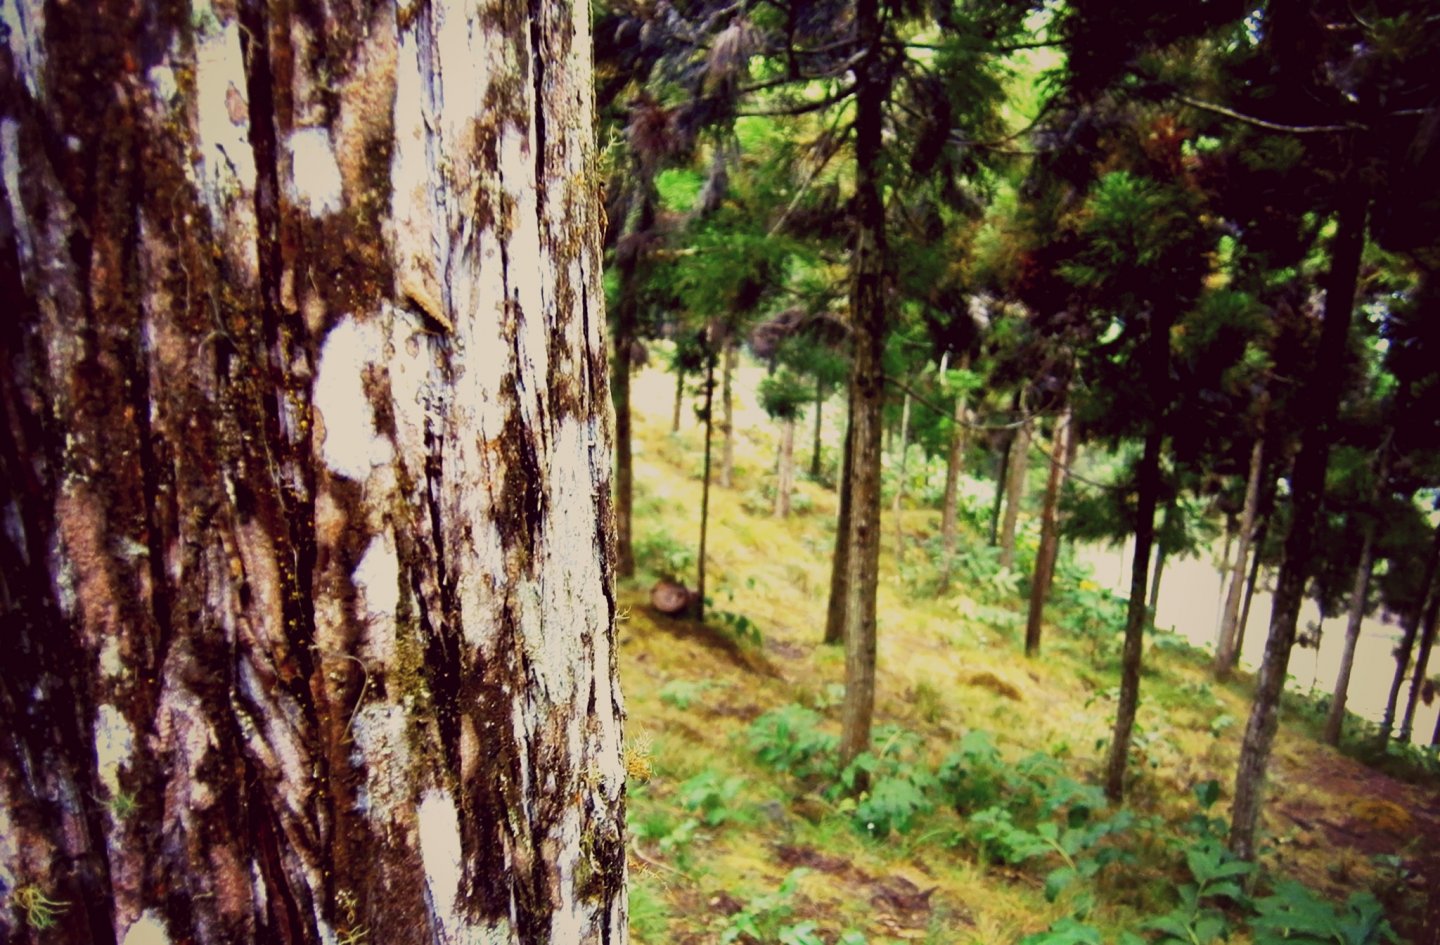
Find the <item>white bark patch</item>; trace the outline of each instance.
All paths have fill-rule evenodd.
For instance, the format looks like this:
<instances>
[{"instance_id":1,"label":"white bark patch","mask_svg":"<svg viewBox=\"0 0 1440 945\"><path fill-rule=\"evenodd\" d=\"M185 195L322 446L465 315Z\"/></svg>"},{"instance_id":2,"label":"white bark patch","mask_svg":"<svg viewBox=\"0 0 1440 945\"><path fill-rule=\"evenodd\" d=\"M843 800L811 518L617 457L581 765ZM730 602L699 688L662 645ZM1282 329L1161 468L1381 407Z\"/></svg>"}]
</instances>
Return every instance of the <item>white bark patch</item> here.
<instances>
[{"instance_id":1,"label":"white bark patch","mask_svg":"<svg viewBox=\"0 0 1440 945\"><path fill-rule=\"evenodd\" d=\"M342 177L329 133L324 127L298 129L289 135L288 144L292 159L291 193L287 194L295 203L316 217L339 212L344 207Z\"/></svg>"},{"instance_id":2,"label":"white bark patch","mask_svg":"<svg viewBox=\"0 0 1440 945\"><path fill-rule=\"evenodd\" d=\"M98 707L95 723L95 744L98 772L111 798L119 793L119 770L122 765L129 766L134 752L134 732L129 723L116 706L106 703Z\"/></svg>"},{"instance_id":3,"label":"white bark patch","mask_svg":"<svg viewBox=\"0 0 1440 945\"><path fill-rule=\"evenodd\" d=\"M387 828L399 821L403 810L410 800L409 781L410 759L406 712L396 705L371 704L362 707L356 714L352 728L353 749L352 762L365 767L366 779L357 792L356 809L378 827Z\"/></svg>"},{"instance_id":4,"label":"white bark patch","mask_svg":"<svg viewBox=\"0 0 1440 945\"><path fill-rule=\"evenodd\" d=\"M390 664L394 659L396 635L396 615L400 598L400 567L394 541L387 531L384 535L373 537L352 576L354 582L361 595L360 611L367 623L365 661L376 668Z\"/></svg>"},{"instance_id":5,"label":"white bark patch","mask_svg":"<svg viewBox=\"0 0 1440 945\"><path fill-rule=\"evenodd\" d=\"M3 184L13 223L18 253L22 269L27 270L33 267L36 249L32 231L32 226L21 195L19 158L21 153L19 139L20 123L12 118L6 117L0 120L0 180ZM11 8L5 3L4 7L7 11Z\"/></svg>"},{"instance_id":6,"label":"white bark patch","mask_svg":"<svg viewBox=\"0 0 1440 945\"><path fill-rule=\"evenodd\" d=\"M5 26L10 52L28 91L36 100L43 97L42 73L44 62L43 38L45 25L43 0L5 0L0 6L0 22Z\"/></svg>"},{"instance_id":7,"label":"white bark patch","mask_svg":"<svg viewBox=\"0 0 1440 945\"><path fill-rule=\"evenodd\" d=\"M322 349L319 368L311 400L323 420L322 459L331 470L353 480L365 482L373 466L388 464L393 458L393 444L376 432L373 410L362 386L362 373L368 364L385 362L386 358L384 334L375 322L359 322L347 315L327 336Z\"/></svg>"},{"instance_id":8,"label":"white bark patch","mask_svg":"<svg viewBox=\"0 0 1440 945\"><path fill-rule=\"evenodd\" d=\"M452 798L444 791L430 789L421 797L417 812L419 844L430 897L445 941L454 941L454 935L466 926L455 910L455 900L463 873L461 839L457 812Z\"/></svg>"},{"instance_id":9,"label":"white bark patch","mask_svg":"<svg viewBox=\"0 0 1440 945\"><path fill-rule=\"evenodd\" d=\"M238 22L232 21L217 29L197 36L196 77L198 132L202 159L200 187L215 221L224 220L227 201L251 189L256 178L256 166L248 138L248 111L241 114L241 121L232 120L232 105L235 96L243 97L246 83Z\"/></svg>"},{"instance_id":10,"label":"white bark patch","mask_svg":"<svg viewBox=\"0 0 1440 945\"><path fill-rule=\"evenodd\" d=\"M163 920L154 910L147 910L138 920L131 924L122 941L122 945L170 945L171 940Z\"/></svg>"}]
</instances>

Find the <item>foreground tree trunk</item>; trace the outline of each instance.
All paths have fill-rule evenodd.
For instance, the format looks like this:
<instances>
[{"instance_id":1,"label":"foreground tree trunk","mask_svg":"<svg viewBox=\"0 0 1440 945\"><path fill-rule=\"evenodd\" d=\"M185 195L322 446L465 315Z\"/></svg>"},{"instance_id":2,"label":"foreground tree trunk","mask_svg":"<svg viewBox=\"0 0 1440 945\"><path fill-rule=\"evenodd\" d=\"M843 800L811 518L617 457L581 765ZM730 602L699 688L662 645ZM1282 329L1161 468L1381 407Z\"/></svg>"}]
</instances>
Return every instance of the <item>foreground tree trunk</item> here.
<instances>
[{"instance_id":1,"label":"foreground tree trunk","mask_svg":"<svg viewBox=\"0 0 1440 945\"><path fill-rule=\"evenodd\" d=\"M1072 422L1070 408L1067 404L1057 420L1051 443L1050 466L1042 515L1040 544L1037 552L1031 588L1025 645L1026 656L1033 657L1039 654L1041 642L1044 610L1053 577L1058 554L1059 538L1059 498L1064 485Z\"/></svg>"},{"instance_id":2,"label":"foreground tree trunk","mask_svg":"<svg viewBox=\"0 0 1440 945\"><path fill-rule=\"evenodd\" d=\"M1005 484L1005 508L1000 538L1000 562L1003 568L1012 568L1014 564L1016 541L1016 533L1020 509L1024 496L1031 432L1031 421L1027 420L1016 430L1008 456L1008 466Z\"/></svg>"},{"instance_id":3,"label":"foreground tree trunk","mask_svg":"<svg viewBox=\"0 0 1440 945\"><path fill-rule=\"evenodd\" d=\"M447 0L320 22L283 4L216 4L194 18L154 4L36 3L6 8L31 19L0 51L0 334L0 503L0 628L8 660L0 677L0 869L9 884L66 904L43 937L9 903L0 916L0 941L241 943L624 942L626 935L621 702L614 675L609 413L594 168L588 5L509 7L501 18Z\"/></svg>"},{"instance_id":4,"label":"foreground tree trunk","mask_svg":"<svg viewBox=\"0 0 1440 945\"><path fill-rule=\"evenodd\" d=\"M1368 209L1366 190L1352 175L1342 195L1328 281L1320 343L1303 402L1310 408L1302 421L1301 446L1291 475L1292 515L1273 604L1270 627L1251 712L1244 735L1237 774L1229 842L1231 850L1242 859L1253 860L1268 761L1278 723L1279 706L1311 559L1310 552L1323 493L1332 432L1329 428L1337 410L1340 388L1335 379L1341 376L1345 361L1345 345L1352 316Z\"/></svg>"},{"instance_id":5,"label":"foreground tree trunk","mask_svg":"<svg viewBox=\"0 0 1440 945\"><path fill-rule=\"evenodd\" d=\"M880 188L883 106L888 90L887 68L881 47L882 28L878 0L856 0L855 15L857 47L864 52L856 66L855 125L856 187L853 202L856 227L852 266L851 310L854 323L853 340L850 477L851 499L845 597L846 690L842 708L840 762L842 769L869 747L875 694L876 606L880 536L880 484L884 383L882 356L887 328L885 211Z\"/></svg>"},{"instance_id":6,"label":"foreground tree trunk","mask_svg":"<svg viewBox=\"0 0 1440 945\"><path fill-rule=\"evenodd\" d=\"M1255 530L1260 497L1260 487L1265 461L1263 430L1258 432L1251 454L1237 547L1235 551L1235 562L1222 611L1222 620L1212 670L1217 679L1225 679L1232 670L1236 660L1238 644L1238 626L1241 603L1244 593L1247 560Z\"/></svg>"}]
</instances>

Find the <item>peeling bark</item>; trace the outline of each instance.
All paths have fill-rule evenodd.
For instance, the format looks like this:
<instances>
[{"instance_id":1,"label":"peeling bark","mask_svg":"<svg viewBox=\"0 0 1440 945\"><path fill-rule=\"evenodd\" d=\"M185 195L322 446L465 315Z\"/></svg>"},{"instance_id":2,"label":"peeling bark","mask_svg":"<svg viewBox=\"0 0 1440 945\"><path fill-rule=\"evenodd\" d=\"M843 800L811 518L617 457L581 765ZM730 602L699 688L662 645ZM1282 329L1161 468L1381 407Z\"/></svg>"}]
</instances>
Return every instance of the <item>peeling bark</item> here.
<instances>
[{"instance_id":1,"label":"peeling bark","mask_svg":"<svg viewBox=\"0 0 1440 945\"><path fill-rule=\"evenodd\" d=\"M365 3L341 16L283 4L81 4L27 0L13 9L33 27L0 49L0 290L3 294L0 451L7 528L0 532L0 605L9 660L0 685L0 874L67 904L45 941L322 943L359 932L375 942L625 941L622 705L614 674L609 415L594 165L587 7ZM39 940L10 908L0 915L0 940Z\"/></svg>"}]
</instances>

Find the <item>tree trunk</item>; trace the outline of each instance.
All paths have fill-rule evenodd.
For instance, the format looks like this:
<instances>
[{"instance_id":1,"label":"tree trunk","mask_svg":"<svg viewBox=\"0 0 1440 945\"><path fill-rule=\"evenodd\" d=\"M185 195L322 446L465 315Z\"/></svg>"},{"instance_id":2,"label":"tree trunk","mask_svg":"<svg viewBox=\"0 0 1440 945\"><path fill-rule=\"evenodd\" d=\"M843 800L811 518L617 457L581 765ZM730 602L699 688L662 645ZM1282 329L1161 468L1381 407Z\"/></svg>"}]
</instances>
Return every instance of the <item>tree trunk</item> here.
<instances>
[{"instance_id":1,"label":"tree trunk","mask_svg":"<svg viewBox=\"0 0 1440 945\"><path fill-rule=\"evenodd\" d=\"M1271 621L1254 701L1243 740L1237 774L1230 840L1231 851L1244 860L1253 860L1266 771L1278 721L1279 706L1310 562L1310 552L1323 493L1333 423L1341 387L1334 380L1342 375L1366 225L1368 199L1364 187L1352 172L1340 197L1337 231L1331 249L1332 256L1319 349L1301 402L1311 408L1301 422L1302 444L1291 475L1292 516L1273 604Z\"/></svg>"},{"instance_id":2,"label":"tree trunk","mask_svg":"<svg viewBox=\"0 0 1440 945\"><path fill-rule=\"evenodd\" d=\"M1264 439L1263 429L1257 434L1251 455L1237 548L1235 552L1235 563L1222 612L1222 620L1212 670L1217 679L1225 679L1235 666L1238 649L1238 621L1244 586L1247 559L1255 532L1260 496L1260 486L1264 468ZM1255 554L1258 566L1258 547Z\"/></svg>"},{"instance_id":3,"label":"tree trunk","mask_svg":"<svg viewBox=\"0 0 1440 945\"><path fill-rule=\"evenodd\" d=\"M1430 598L1440 592L1436 587L1437 570L1440 566L1440 528L1437 528L1427 558L1421 585L1421 594L1414 608L1402 623L1402 638L1394 653L1396 665L1378 732L1378 745L1383 749L1391 737L1398 704L1398 696L1408 669L1416 640L1424 621Z\"/></svg>"},{"instance_id":4,"label":"tree trunk","mask_svg":"<svg viewBox=\"0 0 1440 945\"><path fill-rule=\"evenodd\" d=\"M1372 498L1377 506L1365 520L1362 537L1361 553L1357 566L1349 606L1344 645L1333 696L1322 735L1327 744L1338 746L1341 738L1349 686L1355 654L1366 609L1374 563L1375 544L1380 518L1379 504L1388 491L1389 470L1391 453L1391 436L1387 436L1379 456L1375 487Z\"/></svg>"},{"instance_id":5,"label":"tree trunk","mask_svg":"<svg viewBox=\"0 0 1440 945\"><path fill-rule=\"evenodd\" d=\"M966 398L962 391L956 398L946 472L945 488L942 505L941 534L942 558L939 590L943 593L948 590L952 576L953 562L957 544L958 496L958 481L968 439L966 423L968 418ZM969 365L968 356L962 361L962 368L968 370Z\"/></svg>"},{"instance_id":6,"label":"tree trunk","mask_svg":"<svg viewBox=\"0 0 1440 945\"><path fill-rule=\"evenodd\" d=\"M902 517L902 503L904 497L908 455L911 396L907 391L903 400L899 450L900 455L897 482L892 507L892 516L895 522L896 536L896 549L897 561L903 561L905 545L904 531Z\"/></svg>"},{"instance_id":7,"label":"tree trunk","mask_svg":"<svg viewBox=\"0 0 1440 945\"><path fill-rule=\"evenodd\" d=\"M1000 524L1004 506L1013 445L1017 436L1015 429L1009 429L1004 434L1004 438L995 468L995 486L990 517L988 543L992 548L999 544Z\"/></svg>"},{"instance_id":8,"label":"tree trunk","mask_svg":"<svg viewBox=\"0 0 1440 945\"><path fill-rule=\"evenodd\" d=\"M1138 705L1141 662L1145 629L1149 621L1145 597L1147 574L1154 535L1154 518L1160 490L1160 452L1163 441L1162 421L1157 418L1146 438L1138 476L1136 530L1131 583L1122 660L1122 674L1116 721L1107 762L1106 795L1116 803L1123 799L1129 747ZM1167 364L1169 344L1165 344Z\"/></svg>"},{"instance_id":9,"label":"tree trunk","mask_svg":"<svg viewBox=\"0 0 1440 945\"><path fill-rule=\"evenodd\" d=\"M856 44L864 53L856 64L855 121L856 185L854 199L856 229L852 265L851 311L854 324L854 359L852 369L852 424L850 538L846 575L845 629L846 665L840 756L842 769L869 747L875 694L876 603L880 533L880 484L884 389L882 357L887 327L885 212L880 188L883 106L888 92L887 65L881 46L882 31L878 0L855 0Z\"/></svg>"},{"instance_id":10,"label":"tree trunk","mask_svg":"<svg viewBox=\"0 0 1440 945\"><path fill-rule=\"evenodd\" d=\"M1058 552L1059 526L1059 499L1064 483L1071 430L1071 412L1068 402L1057 420L1051 443L1050 466L1042 514L1040 546L1037 551L1031 589L1025 646L1026 655L1033 658L1040 652L1044 609L1053 578Z\"/></svg>"},{"instance_id":11,"label":"tree trunk","mask_svg":"<svg viewBox=\"0 0 1440 945\"><path fill-rule=\"evenodd\" d=\"M1020 508L1023 503L1031 433L1031 423L1027 420L1017 429L1009 455L1009 464L1005 490L1005 509L1000 542L1000 562L1003 568L1012 568L1014 564L1017 526Z\"/></svg>"},{"instance_id":12,"label":"tree trunk","mask_svg":"<svg viewBox=\"0 0 1440 945\"><path fill-rule=\"evenodd\" d=\"M795 473L794 445L796 421L793 417L782 421L778 460L778 469L774 511L775 517L784 518L789 516L791 508L790 500L794 485Z\"/></svg>"},{"instance_id":13,"label":"tree trunk","mask_svg":"<svg viewBox=\"0 0 1440 945\"><path fill-rule=\"evenodd\" d=\"M1163 541L1156 542L1154 567L1150 579L1150 583L1147 607L1153 622L1158 609L1158 601L1164 569L1169 555L1169 549ZM1168 525L1170 512L1168 508L1163 522Z\"/></svg>"},{"instance_id":14,"label":"tree trunk","mask_svg":"<svg viewBox=\"0 0 1440 945\"><path fill-rule=\"evenodd\" d=\"M672 433L678 433L680 429L684 396L685 373L682 367L677 363L675 367L676 382L672 421Z\"/></svg>"},{"instance_id":15,"label":"tree trunk","mask_svg":"<svg viewBox=\"0 0 1440 945\"><path fill-rule=\"evenodd\" d=\"M623 578L633 577L635 572L632 532L633 524L633 463L631 421L631 370L630 351L635 339L637 291L633 267L621 268L619 294L614 321L614 356L611 368L612 399L615 413L616 457L615 479L616 549L616 576Z\"/></svg>"},{"instance_id":16,"label":"tree trunk","mask_svg":"<svg viewBox=\"0 0 1440 945\"><path fill-rule=\"evenodd\" d=\"M1234 647L1226 673L1233 673L1239 659L1242 654L1254 597L1259 580L1262 563L1261 556L1270 527L1271 519L1268 513L1261 521L1257 532L1249 575L1246 585L1245 594L1237 627Z\"/></svg>"},{"instance_id":17,"label":"tree trunk","mask_svg":"<svg viewBox=\"0 0 1440 945\"><path fill-rule=\"evenodd\" d=\"M1440 593L1436 593L1427 612L1419 650L1416 656L1415 663L1405 709L1398 734L1398 740L1403 743L1411 740L1414 718L1427 672L1429 659L1440 622Z\"/></svg>"},{"instance_id":18,"label":"tree trunk","mask_svg":"<svg viewBox=\"0 0 1440 945\"><path fill-rule=\"evenodd\" d=\"M0 583L7 665L0 677L0 866L8 884L66 904L43 937L9 906L0 915L0 941L241 943L626 941L621 701L615 676L610 424L594 161L588 4L515 7L501 20L444 0L356 20L245 0L190 17L148 4L43 3L44 35L16 32L0 56L0 298L1 318Z\"/></svg>"},{"instance_id":19,"label":"tree trunk","mask_svg":"<svg viewBox=\"0 0 1440 945\"><path fill-rule=\"evenodd\" d=\"M821 457L823 418L823 407L826 396L824 380L817 378L814 406L813 439L813 445L809 473L812 480L819 481L821 474Z\"/></svg>"},{"instance_id":20,"label":"tree trunk","mask_svg":"<svg viewBox=\"0 0 1440 945\"><path fill-rule=\"evenodd\" d=\"M699 548L697 559L697 584L694 607L694 617L703 622L706 605L706 574L708 519L712 466L713 416L716 359L710 345L710 336L707 331L706 342L703 413L704 429L704 441Z\"/></svg>"},{"instance_id":21,"label":"tree trunk","mask_svg":"<svg viewBox=\"0 0 1440 945\"><path fill-rule=\"evenodd\" d=\"M738 356L737 344L732 336L725 346L723 356L722 379L722 455L720 483L723 488L733 488L734 458L734 442L733 379L737 364Z\"/></svg>"},{"instance_id":22,"label":"tree trunk","mask_svg":"<svg viewBox=\"0 0 1440 945\"><path fill-rule=\"evenodd\" d=\"M823 642L828 645L840 645L844 643L847 588L846 582L850 544L850 524L852 500L851 466L850 457L853 441L853 427L848 421L841 456L841 467L838 488L838 509L827 612L826 627ZM849 402L853 406L853 397ZM853 408L849 413L853 416Z\"/></svg>"}]
</instances>

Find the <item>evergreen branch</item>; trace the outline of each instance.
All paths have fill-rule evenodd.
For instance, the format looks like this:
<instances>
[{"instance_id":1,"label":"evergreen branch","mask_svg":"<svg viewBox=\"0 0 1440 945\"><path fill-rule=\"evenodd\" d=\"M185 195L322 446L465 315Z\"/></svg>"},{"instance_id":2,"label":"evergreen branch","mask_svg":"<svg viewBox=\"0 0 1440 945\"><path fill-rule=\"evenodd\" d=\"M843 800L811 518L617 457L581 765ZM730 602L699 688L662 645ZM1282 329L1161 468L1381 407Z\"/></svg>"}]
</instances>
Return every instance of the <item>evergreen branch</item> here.
<instances>
[{"instance_id":1,"label":"evergreen branch","mask_svg":"<svg viewBox=\"0 0 1440 945\"><path fill-rule=\"evenodd\" d=\"M1195 108L1268 130L1292 134L1311 134L1334 133L1360 129L1362 126L1353 123L1324 125L1295 125L1273 122L1237 111L1224 106L1180 94L1175 96L1180 102Z\"/></svg>"}]
</instances>

